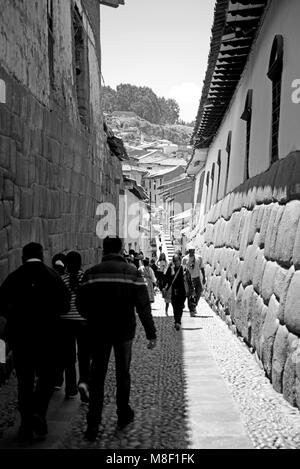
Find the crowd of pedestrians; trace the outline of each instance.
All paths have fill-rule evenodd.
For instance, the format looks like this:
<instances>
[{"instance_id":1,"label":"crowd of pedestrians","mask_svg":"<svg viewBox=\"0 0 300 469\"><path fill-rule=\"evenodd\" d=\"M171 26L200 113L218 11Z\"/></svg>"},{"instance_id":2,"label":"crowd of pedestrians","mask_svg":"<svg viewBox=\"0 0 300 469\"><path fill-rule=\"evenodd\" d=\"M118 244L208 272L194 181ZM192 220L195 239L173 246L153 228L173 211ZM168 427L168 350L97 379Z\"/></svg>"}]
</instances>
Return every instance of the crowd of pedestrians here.
<instances>
[{"instance_id":1,"label":"crowd of pedestrians","mask_svg":"<svg viewBox=\"0 0 300 469\"><path fill-rule=\"evenodd\" d=\"M138 254L133 250L125 252L120 238L107 237L103 242L102 262L83 272L81 255L77 252L59 253L52 258L52 269L44 263L42 245L32 242L23 248L22 265L8 276L0 288L1 315L6 319L5 339L12 351L18 383L18 404L21 420L18 437L23 440L46 436L48 432L46 414L52 394L64 385L66 399L74 399L79 392L82 402L88 404L86 439L96 440L101 421L104 393L104 386L111 350L114 349L116 368L116 398L118 426L122 428L134 420L134 411L130 405L130 367L133 341L135 334L137 313L144 328L149 350L156 346L156 330L151 310L155 294L160 291L166 302L166 316L172 304L175 330L180 330L184 305L187 297L191 316L195 315L197 306L205 281L202 257L195 255L195 249L191 245L184 258L178 250L169 264L160 246L159 257L145 258L141 250ZM77 360L79 375L76 367Z\"/></svg>"}]
</instances>

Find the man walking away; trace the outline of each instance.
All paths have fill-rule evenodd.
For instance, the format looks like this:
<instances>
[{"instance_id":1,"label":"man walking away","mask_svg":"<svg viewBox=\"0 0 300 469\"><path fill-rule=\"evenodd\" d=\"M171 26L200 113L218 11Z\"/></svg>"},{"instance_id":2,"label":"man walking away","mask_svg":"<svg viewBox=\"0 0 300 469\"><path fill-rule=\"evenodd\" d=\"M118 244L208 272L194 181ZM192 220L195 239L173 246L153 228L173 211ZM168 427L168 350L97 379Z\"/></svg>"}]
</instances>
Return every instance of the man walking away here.
<instances>
[{"instance_id":1,"label":"man walking away","mask_svg":"<svg viewBox=\"0 0 300 469\"><path fill-rule=\"evenodd\" d=\"M190 275L193 289L192 294L189 294L188 299L188 305L190 313L192 317L196 315L196 308L200 298L205 282L205 273L202 258L195 254L195 248L191 243L188 247L188 253L182 260L183 269L187 269Z\"/></svg>"},{"instance_id":2,"label":"man walking away","mask_svg":"<svg viewBox=\"0 0 300 469\"><path fill-rule=\"evenodd\" d=\"M54 387L56 338L59 316L68 312L70 305L70 300L68 292L63 282L57 273L43 263L43 247L37 243L31 243L23 247L22 259L23 265L9 275L0 288L0 301L2 312L7 321L6 328L6 338L13 352L14 363L18 381L18 397L19 411L21 415L21 425L19 431L19 439L24 440L31 439L35 435L44 437L47 433L46 413Z\"/></svg>"},{"instance_id":3,"label":"man walking away","mask_svg":"<svg viewBox=\"0 0 300 469\"><path fill-rule=\"evenodd\" d=\"M114 347L116 370L116 380L117 390L116 395L118 426L123 428L133 420L134 412L129 404L130 390L130 369L132 345L135 334L136 324L135 307L145 330L146 336L149 341L148 348L153 348L156 344L156 331L151 312L151 308L146 284L138 270L132 265L128 264L121 254L122 242L120 238L112 238L106 237L103 243L104 256L101 263L86 271L77 295L77 306L82 315L87 317L92 353L92 360L90 384L89 409L87 417L87 425L86 438L92 441L96 439L101 421L104 393L104 385L111 351Z\"/></svg>"}]
</instances>

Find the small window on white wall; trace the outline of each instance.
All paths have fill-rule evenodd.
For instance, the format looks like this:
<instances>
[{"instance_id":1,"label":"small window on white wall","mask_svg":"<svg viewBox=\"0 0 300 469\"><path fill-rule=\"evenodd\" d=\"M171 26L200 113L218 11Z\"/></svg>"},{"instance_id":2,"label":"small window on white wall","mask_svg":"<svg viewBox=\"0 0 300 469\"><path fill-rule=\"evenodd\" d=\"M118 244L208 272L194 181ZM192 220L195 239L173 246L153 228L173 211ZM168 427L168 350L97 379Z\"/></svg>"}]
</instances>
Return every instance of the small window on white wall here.
<instances>
[{"instance_id":1,"label":"small window on white wall","mask_svg":"<svg viewBox=\"0 0 300 469\"><path fill-rule=\"evenodd\" d=\"M219 199L219 188L220 184L221 170L221 150L219 150L218 153L217 165L218 167L218 178L216 194L216 201L220 200Z\"/></svg>"},{"instance_id":2,"label":"small window on white wall","mask_svg":"<svg viewBox=\"0 0 300 469\"><path fill-rule=\"evenodd\" d=\"M209 209L215 201L213 199L213 193L215 178L215 163L213 163L211 173L211 187L210 200Z\"/></svg>"},{"instance_id":3,"label":"small window on white wall","mask_svg":"<svg viewBox=\"0 0 300 469\"><path fill-rule=\"evenodd\" d=\"M205 213L207 212L209 207L208 207L209 191L210 172L207 172L206 179L206 192L205 209Z\"/></svg>"},{"instance_id":4,"label":"small window on white wall","mask_svg":"<svg viewBox=\"0 0 300 469\"><path fill-rule=\"evenodd\" d=\"M226 147L227 157L227 164L225 180L224 192L224 196L227 194L228 182L229 173L230 165L231 147L232 133L232 132L233 131L229 131L228 134Z\"/></svg>"},{"instance_id":5,"label":"small window on white wall","mask_svg":"<svg viewBox=\"0 0 300 469\"><path fill-rule=\"evenodd\" d=\"M271 164L278 160L279 156L279 134L280 116L281 94L282 82L283 60L283 45L284 43L282 35L276 35L273 42L270 58L268 71L267 76L271 80L272 84L272 115L271 138Z\"/></svg>"},{"instance_id":6,"label":"small window on white wall","mask_svg":"<svg viewBox=\"0 0 300 469\"><path fill-rule=\"evenodd\" d=\"M248 90L248 91L245 103L245 107L243 112L240 118L246 122L246 150L245 155L244 176L244 180L250 179L249 178L249 167L250 145L251 130L252 114L252 102L253 90Z\"/></svg>"}]
</instances>

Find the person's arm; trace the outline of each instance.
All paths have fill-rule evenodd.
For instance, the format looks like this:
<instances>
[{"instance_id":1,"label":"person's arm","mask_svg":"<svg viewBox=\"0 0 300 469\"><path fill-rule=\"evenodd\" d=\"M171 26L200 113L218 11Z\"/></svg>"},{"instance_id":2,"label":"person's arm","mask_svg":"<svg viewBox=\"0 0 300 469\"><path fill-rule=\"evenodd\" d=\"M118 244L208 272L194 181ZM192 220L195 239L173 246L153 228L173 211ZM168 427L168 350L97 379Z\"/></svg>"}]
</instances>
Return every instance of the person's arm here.
<instances>
[{"instance_id":1,"label":"person's arm","mask_svg":"<svg viewBox=\"0 0 300 469\"><path fill-rule=\"evenodd\" d=\"M136 281L134 286L135 292L135 306L140 320L143 326L145 331L146 337L149 341L148 348L153 348L156 343L156 330L154 322L151 311L151 306L150 302L147 288L146 284L143 279L140 272L137 272L137 276Z\"/></svg>"},{"instance_id":2,"label":"person's arm","mask_svg":"<svg viewBox=\"0 0 300 469\"><path fill-rule=\"evenodd\" d=\"M75 304L78 311L82 317L87 318L89 308L88 307L88 302L89 296L87 293L88 286L85 282L87 281L87 273L84 273L82 280L78 288L76 298Z\"/></svg>"}]
</instances>

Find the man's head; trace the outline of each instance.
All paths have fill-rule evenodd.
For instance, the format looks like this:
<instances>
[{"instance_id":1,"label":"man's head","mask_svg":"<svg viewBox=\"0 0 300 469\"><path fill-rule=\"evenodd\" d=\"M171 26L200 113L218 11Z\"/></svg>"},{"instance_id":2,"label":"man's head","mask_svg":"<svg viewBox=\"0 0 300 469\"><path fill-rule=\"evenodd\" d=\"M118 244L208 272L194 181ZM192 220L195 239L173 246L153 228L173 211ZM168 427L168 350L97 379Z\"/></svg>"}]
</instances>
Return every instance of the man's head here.
<instances>
[{"instance_id":1,"label":"man's head","mask_svg":"<svg viewBox=\"0 0 300 469\"><path fill-rule=\"evenodd\" d=\"M22 259L23 263L31 259L38 259L42 261L43 261L43 248L41 244L33 242L31 242L23 247L22 254Z\"/></svg>"},{"instance_id":2,"label":"man's head","mask_svg":"<svg viewBox=\"0 0 300 469\"><path fill-rule=\"evenodd\" d=\"M180 267L181 263L181 257L176 254L173 257L173 262L175 266L176 267Z\"/></svg>"},{"instance_id":3,"label":"man's head","mask_svg":"<svg viewBox=\"0 0 300 469\"><path fill-rule=\"evenodd\" d=\"M113 238L108 236L104 239L103 244L103 253L104 255L113 254L120 254L122 250L123 244L122 246L122 241L119 237L115 237Z\"/></svg>"},{"instance_id":4,"label":"man's head","mask_svg":"<svg viewBox=\"0 0 300 469\"><path fill-rule=\"evenodd\" d=\"M187 246L187 249L190 256L194 256L195 252L195 246L191 243L190 242Z\"/></svg>"}]
</instances>

